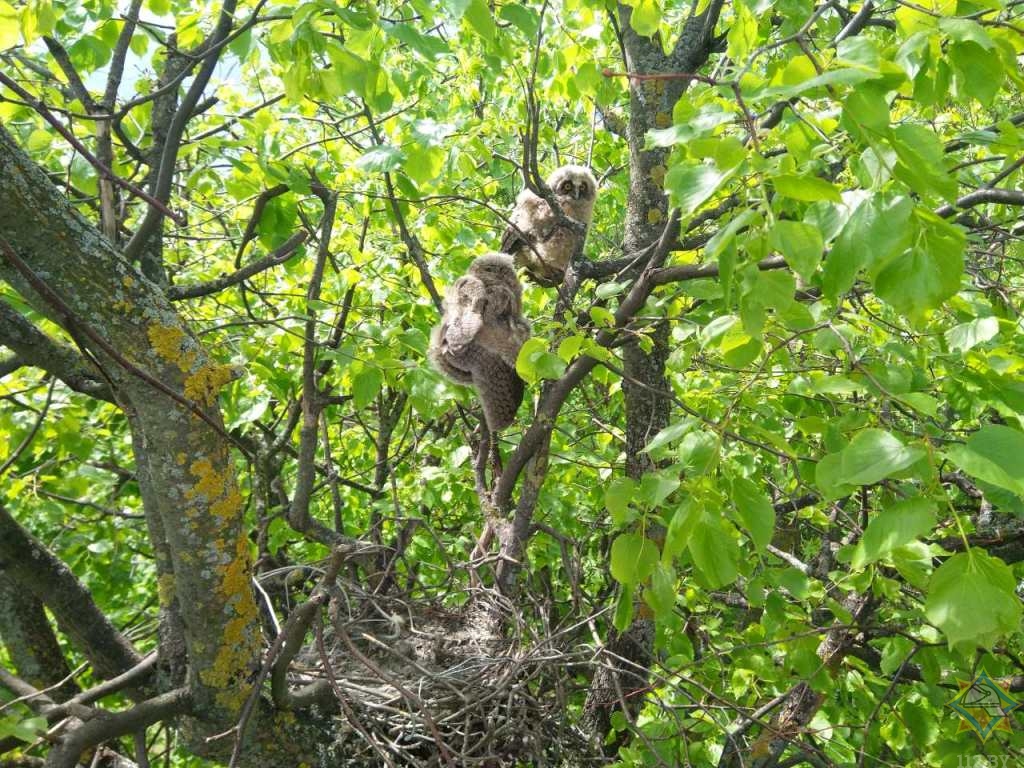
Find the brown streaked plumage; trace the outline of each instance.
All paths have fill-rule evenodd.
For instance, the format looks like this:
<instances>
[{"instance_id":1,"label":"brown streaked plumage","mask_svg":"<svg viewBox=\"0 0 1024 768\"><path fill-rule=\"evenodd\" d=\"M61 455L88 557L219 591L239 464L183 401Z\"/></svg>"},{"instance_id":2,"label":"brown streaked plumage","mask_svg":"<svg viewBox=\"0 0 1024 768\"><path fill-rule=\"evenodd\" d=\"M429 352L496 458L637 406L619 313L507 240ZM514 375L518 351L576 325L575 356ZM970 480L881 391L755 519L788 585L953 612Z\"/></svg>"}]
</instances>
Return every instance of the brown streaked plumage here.
<instances>
[{"instance_id":1,"label":"brown streaked plumage","mask_svg":"<svg viewBox=\"0 0 1024 768\"><path fill-rule=\"evenodd\" d=\"M560 284L582 236L564 225L558 225L558 218L545 200L525 188L517 198L516 205L509 219L510 225L502 237L501 251L514 256L516 265L524 267L532 280L540 285L548 287ZM587 226L591 223L597 191L597 182L590 170L580 165L565 165L554 171L547 182L565 216Z\"/></svg>"},{"instance_id":2,"label":"brown streaked plumage","mask_svg":"<svg viewBox=\"0 0 1024 768\"><path fill-rule=\"evenodd\" d=\"M488 428L493 432L503 429L513 422L524 393L524 383L515 370L516 357L530 333L530 326L522 314L521 289L511 258L504 254L492 253L477 258L464 276L454 283L445 296L443 321L433 329L428 355L435 367L454 382L473 386L481 402Z\"/></svg>"}]
</instances>

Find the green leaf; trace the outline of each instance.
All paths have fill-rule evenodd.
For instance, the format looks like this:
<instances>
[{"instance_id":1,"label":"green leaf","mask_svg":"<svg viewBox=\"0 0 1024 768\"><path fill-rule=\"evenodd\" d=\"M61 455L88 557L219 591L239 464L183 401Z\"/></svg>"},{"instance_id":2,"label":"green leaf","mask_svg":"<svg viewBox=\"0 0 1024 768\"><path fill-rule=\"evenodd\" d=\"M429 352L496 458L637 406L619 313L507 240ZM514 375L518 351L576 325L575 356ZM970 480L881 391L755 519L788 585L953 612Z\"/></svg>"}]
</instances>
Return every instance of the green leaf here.
<instances>
[{"instance_id":1,"label":"green leaf","mask_svg":"<svg viewBox=\"0 0 1024 768\"><path fill-rule=\"evenodd\" d=\"M528 37L533 39L536 35L539 18L538 14L532 9L517 3L506 3L501 5L498 15L504 20L509 22L518 28Z\"/></svg>"},{"instance_id":2,"label":"green leaf","mask_svg":"<svg viewBox=\"0 0 1024 768\"><path fill-rule=\"evenodd\" d=\"M47 720L42 717L29 717L22 719L13 718L0 719L0 737L10 736L27 743L33 742L45 734L48 728Z\"/></svg>"},{"instance_id":3,"label":"green leaf","mask_svg":"<svg viewBox=\"0 0 1024 768\"><path fill-rule=\"evenodd\" d=\"M661 430L643 449L644 452L649 453L653 456L661 449L670 445L694 428L696 421L692 418L688 418L681 421L676 422Z\"/></svg>"},{"instance_id":4,"label":"green leaf","mask_svg":"<svg viewBox=\"0 0 1024 768\"><path fill-rule=\"evenodd\" d=\"M717 588L730 584L735 581L738 575L738 548L735 541L722 527L720 519L704 512L698 518L691 534L688 545L695 564L711 588Z\"/></svg>"},{"instance_id":5,"label":"green leaf","mask_svg":"<svg viewBox=\"0 0 1024 768\"><path fill-rule=\"evenodd\" d=\"M878 276L874 282L877 295L902 314L909 316L919 316L927 310L936 308L959 290L961 276L963 272L963 249L924 249L915 247L891 262Z\"/></svg>"},{"instance_id":6,"label":"green leaf","mask_svg":"<svg viewBox=\"0 0 1024 768\"><path fill-rule=\"evenodd\" d=\"M667 128L661 129L654 129L648 132L646 139L646 148L665 147L688 143L697 138L710 134L720 125L731 122L735 119L733 114L723 110L719 105L715 104L702 108L699 112L687 117L685 122L675 124Z\"/></svg>"},{"instance_id":7,"label":"green leaf","mask_svg":"<svg viewBox=\"0 0 1024 768\"><path fill-rule=\"evenodd\" d=\"M913 210L913 202L907 196L877 195L862 202L853 213L840 232L826 260L823 272L822 284L825 295L834 300L852 287L860 270L866 268L875 271L889 262L909 245L914 231L910 217Z\"/></svg>"},{"instance_id":8,"label":"green leaf","mask_svg":"<svg viewBox=\"0 0 1024 768\"><path fill-rule=\"evenodd\" d=\"M866 71L862 68L841 68L828 71L822 74L795 84L767 88L762 93L767 96L773 96L777 98L790 98L813 89L836 85L851 85L879 78L879 73Z\"/></svg>"},{"instance_id":9,"label":"green leaf","mask_svg":"<svg viewBox=\"0 0 1024 768\"><path fill-rule=\"evenodd\" d=\"M855 571L887 556L896 549L924 536L934 528L936 521L936 504L920 496L885 505L878 514L872 517L861 539L854 551L851 566Z\"/></svg>"},{"instance_id":10,"label":"green leaf","mask_svg":"<svg viewBox=\"0 0 1024 768\"><path fill-rule=\"evenodd\" d=\"M733 480L731 498L736 507L741 522L749 534L757 550L762 551L771 542L776 522L776 513L766 493L749 479L736 476Z\"/></svg>"},{"instance_id":11,"label":"green leaf","mask_svg":"<svg viewBox=\"0 0 1024 768\"><path fill-rule=\"evenodd\" d=\"M629 477L617 477L609 484L605 492L605 505L612 517L614 523L619 526L624 525L630 521L633 516L633 511L629 506L633 499L637 484Z\"/></svg>"},{"instance_id":12,"label":"green leaf","mask_svg":"<svg viewBox=\"0 0 1024 768\"><path fill-rule=\"evenodd\" d=\"M972 477L1008 490L1024 498L1024 433L1003 425L991 425L982 428L968 439L966 444L953 446L945 451L947 457Z\"/></svg>"},{"instance_id":13,"label":"green leaf","mask_svg":"<svg viewBox=\"0 0 1024 768\"><path fill-rule=\"evenodd\" d=\"M491 12L486 0L471 0L464 14L465 18L481 38L488 42L492 42L495 36L496 28Z\"/></svg>"},{"instance_id":14,"label":"green leaf","mask_svg":"<svg viewBox=\"0 0 1024 768\"><path fill-rule=\"evenodd\" d=\"M649 586L644 590L644 599L654 612L656 617L666 616L674 610L677 594L675 581L676 577L675 570L669 565L659 562L651 573Z\"/></svg>"},{"instance_id":15,"label":"green leaf","mask_svg":"<svg viewBox=\"0 0 1024 768\"><path fill-rule=\"evenodd\" d=\"M1011 570L1003 561L975 548L968 552L954 555L935 571L930 582L925 609L928 620L944 632L950 647L971 651L977 646L990 648L1003 636L1020 632L1021 604L1015 592L1016 581Z\"/></svg>"},{"instance_id":16,"label":"green leaf","mask_svg":"<svg viewBox=\"0 0 1024 768\"><path fill-rule=\"evenodd\" d=\"M851 485L871 485L910 466L925 456L924 448L904 446L898 439L888 432L877 428L869 428L859 432L842 452L840 482Z\"/></svg>"},{"instance_id":17,"label":"green leaf","mask_svg":"<svg viewBox=\"0 0 1024 768\"><path fill-rule=\"evenodd\" d=\"M667 470L645 473L640 480L639 495L650 507L657 507L673 492L680 486L680 480L677 473Z\"/></svg>"},{"instance_id":18,"label":"green leaf","mask_svg":"<svg viewBox=\"0 0 1024 768\"><path fill-rule=\"evenodd\" d=\"M949 54L957 75L959 96L976 99L985 106L991 105L1006 76L1000 57L996 52L987 49L973 41L957 42L950 47Z\"/></svg>"},{"instance_id":19,"label":"green leaf","mask_svg":"<svg viewBox=\"0 0 1024 768\"><path fill-rule=\"evenodd\" d=\"M937 400L933 397L924 393L912 392L895 396L895 399L928 416L937 416L939 404Z\"/></svg>"},{"instance_id":20,"label":"green leaf","mask_svg":"<svg viewBox=\"0 0 1024 768\"><path fill-rule=\"evenodd\" d=\"M631 6L630 24L637 33L644 37L651 37L657 32L662 16L662 10L658 0L627 0L625 4Z\"/></svg>"},{"instance_id":21,"label":"green leaf","mask_svg":"<svg viewBox=\"0 0 1024 768\"><path fill-rule=\"evenodd\" d=\"M853 88L843 101L843 115L847 125L852 127L856 130L865 129L871 134L880 134L889 126L890 118L890 112L885 87L872 83L864 83Z\"/></svg>"},{"instance_id":22,"label":"green leaf","mask_svg":"<svg viewBox=\"0 0 1024 768\"><path fill-rule=\"evenodd\" d=\"M721 442L718 435L710 431L692 431L684 437L679 446L677 454L680 462L686 467L688 472L697 475L710 473L718 463L721 446Z\"/></svg>"},{"instance_id":23,"label":"green leaf","mask_svg":"<svg viewBox=\"0 0 1024 768\"><path fill-rule=\"evenodd\" d=\"M777 222L770 233L769 240L773 247L782 253L789 265L802 277L809 280L816 270L822 258L824 246L821 233L817 228L809 224L801 222L783 220Z\"/></svg>"},{"instance_id":24,"label":"green leaf","mask_svg":"<svg viewBox=\"0 0 1024 768\"><path fill-rule=\"evenodd\" d=\"M563 375L567 366L565 360L547 350L547 341L534 337L525 342L518 355L516 363L517 372L528 383L533 383L542 379L557 379Z\"/></svg>"},{"instance_id":25,"label":"green leaf","mask_svg":"<svg viewBox=\"0 0 1024 768\"><path fill-rule=\"evenodd\" d=\"M770 179L778 193L783 196L796 200L807 201L827 200L835 202L842 202L842 198L837 188L830 182L815 176L802 176L785 174Z\"/></svg>"},{"instance_id":26,"label":"green leaf","mask_svg":"<svg viewBox=\"0 0 1024 768\"><path fill-rule=\"evenodd\" d=\"M988 341L996 336L999 331L999 323L997 318L990 316L976 319L967 323L958 325L946 332L945 337L950 350L954 352L965 352L980 344Z\"/></svg>"},{"instance_id":27,"label":"green leaf","mask_svg":"<svg viewBox=\"0 0 1024 768\"><path fill-rule=\"evenodd\" d=\"M8 3L3 0L0 0L0 51L15 47L21 43L20 13Z\"/></svg>"},{"instance_id":28,"label":"green leaf","mask_svg":"<svg viewBox=\"0 0 1024 768\"><path fill-rule=\"evenodd\" d=\"M401 149L390 145L381 145L371 148L355 161L356 166L363 170L374 173L384 173L392 171L403 163L405 156Z\"/></svg>"},{"instance_id":29,"label":"green leaf","mask_svg":"<svg viewBox=\"0 0 1024 768\"><path fill-rule=\"evenodd\" d=\"M385 33L403 43L425 59L432 60L451 52L448 43L439 37L421 33L410 24L394 23L383 21L380 26Z\"/></svg>"},{"instance_id":30,"label":"green leaf","mask_svg":"<svg viewBox=\"0 0 1024 768\"><path fill-rule=\"evenodd\" d=\"M666 530L664 549L664 556L669 557L676 557L680 555L688 544L694 525L700 514L699 508L690 499L686 499L675 511Z\"/></svg>"},{"instance_id":31,"label":"green leaf","mask_svg":"<svg viewBox=\"0 0 1024 768\"><path fill-rule=\"evenodd\" d=\"M758 39L758 26L757 17L744 1L733 3L734 16L727 33L727 56L734 61L744 60L757 43Z\"/></svg>"},{"instance_id":32,"label":"green leaf","mask_svg":"<svg viewBox=\"0 0 1024 768\"><path fill-rule=\"evenodd\" d=\"M589 312L590 318L598 325L604 327L614 327L616 323L614 314L604 307L598 306L592 306Z\"/></svg>"},{"instance_id":33,"label":"green leaf","mask_svg":"<svg viewBox=\"0 0 1024 768\"><path fill-rule=\"evenodd\" d=\"M938 23L939 29L946 33L951 39L957 42L963 42L970 41L975 43L986 50L992 51L995 47L993 40L979 23L970 19L958 18L941 18Z\"/></svg>"},{"instance_id":34,"label":"green leaf","mask_svg":"<svg viewBox=\"0 0 1024 768\"><path fill-rule=\"evenodd\" d=\"M899 159L894 171L895 175L919 194L926 195L936 193L949 202L955 201L957 190L957 181L945 170L944 163L945 153L942 143L932 128L906 123L898 126L892 130L890 141Z\"/></svg>"},{"instance_id":35,"label":"green leaf","mask_svg":"<svg viewBox=\"0 0 1024 768\"><path fill-rule=\"evenodd\" d=\"M665 188L670 197L671 205L679 208L684 216L694 212L715 193L722 184L735 173L736 167L723 171L712 165L703 164L699 165L677 165L670 168L665 177Z\"/></svg>"},{"instance_id":36,"label":"green leaf","mask_svg":"<svg viewBox=\"0 0 1024 768\"><path fill-rule=\"evenodd\" d=\"M460 20L470 6L472 0L442 0L441 4L450 15L454 21Z\"/></svg>"},{"instance_id":37,"label":"green leaf","mask_svg":"<svg viewBox=\"0 0 1024 768\"><path fill-rule=\"evenodd\" d=\"M383 385L383 375L380 369L373 367L365 367L353 376L352 387L353 404L357 410L369 405L376 397Z\"/></svg>"},{"instance_id":38,"label":"green leaf","mask_svg":"<svg viewBox=\"0 0 1024 768\"><path fill-rule=\"evenodd\" d=\"M404 170L416 183L426 183L437 178L443 170L446 157L445 151L438 148L426 148L414 146L408 151L406 160L402 164Z\"/></svg>"},{"instance_id":39,"label":"green leaf","mask_svg":"<svg viewBox=\"0 0 1024 768\"><path fill-rule=\"evenodd\" d=\"M724 315L714 319L701 329L699 336L702 346L706 346L725 335L738 321L737 317L733 315Z\"/></svg>"},{"instance_id":40,"label":"green leaf","mask_svg":"<svg viewBox=\"0 0 1024 768\"><path fill-rule=\"evenodd\" d=\"M53 133L40 129L35 129L29 136L26 145L29 150L36 152L48 148L51 144L53 140Z\"/></svg>"},{"instance_id":41,"label":"green leaf","mask_svg":"<svg viewBox=\"0 0 1024 768\"><path fill-rule=\"evenodd\" d=\"M653 571L659 560L659 554L657 546L653 541L635 533L622 533L612 542L610 561L610 568L613 578L624 584L635 585L647 578Z\"/></svg>"},{"instance_id":42,"label":"green leaf","mask_svg":"<svg viewBox=\"0 0 1024 768\"><path fill-rule=\"evenodd\" d=\"M634 610L634 589L633 585L623 585L619 593L616 604L613 620L613 624L618 631L623 632L629 627L632 622Z\"/></svg>"}]
</instances>

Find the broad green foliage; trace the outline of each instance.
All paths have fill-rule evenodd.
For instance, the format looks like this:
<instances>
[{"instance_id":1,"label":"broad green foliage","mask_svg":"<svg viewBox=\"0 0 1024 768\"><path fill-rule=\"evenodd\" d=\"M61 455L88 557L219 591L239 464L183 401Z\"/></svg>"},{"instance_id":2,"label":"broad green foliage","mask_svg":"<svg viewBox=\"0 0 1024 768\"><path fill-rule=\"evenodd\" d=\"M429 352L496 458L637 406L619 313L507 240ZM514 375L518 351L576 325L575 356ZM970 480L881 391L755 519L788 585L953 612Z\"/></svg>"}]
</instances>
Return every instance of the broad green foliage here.
<instances>
[{"instance_id":1,"label":"broad green foliage","mask_svg":"<svg viewBox=\"0 0 1024 768\"><path fill-rule=\"evenodd\" d=\"M805 680L824 700L806 731L829 764L951 766L977 746L944 707L963 679L984 668L994 677L1021 673L1019 538L1024 525L1024 276L1018 201L995 198L955 207L966 194L1022 188L1021 15L1015 4L945 0L876 9L873 25L835 42L861 4L826 7L803 0L729 1L716 29L723 47L644 142L667 156L658 181L681 217L687 249L670 253L667 267L707 264L716 272L659 286L620 338L652 349L651 320L668 319L670 424L641 438L651 469L636 479L625 476L626 397L621 342L599 346L633 280L627 273L583 283L572 310L555 320L556 291L527 285L523 304L534 328L516 363L527 388L517 423L502 435L505 456L519 443L540 393L582 355L604 361L571 394L556 423L521 584L536 593L550 625L583 627L567 644L594 642L578 611L601 610L600 633L652 617L657 637L652 695L635 722L646 738L622 746L622 765L715 765L741 718ZM440 315L400 230L412 232L441 295L478 254L496 248L518 190L527 83L536 77L541 171L565 162L591 163L602 184L585 256L592 260L621 258L631 155L620 127L630 114L629 78L606 2L517 3L476 0L341 3L317 1L260 6L264 18L230 42L208 93L219 99L190 122L172 204L190 223L166 228L165 263L175 285L210 280L267 254L305 226L315 230L322 210L311 178L340 194L322 296L306 302L317 244L312 239L289 261L214 296L178 303L198 337L219 361L244 366L245 377L221 391L227 430L258 442L278 433L300 391L305 321L315 315L322 390L332 398L324 426L340 486L316 485L312 515L348 534L410 539L397 573L421 597L455 608L468 597L465 563L484 524L473 477L474 394L441 378L425 361L429 334ZM39 433L2 479L0 498L75 570L119 626L148 629L156 606L155 574L125 419L117 409L57 385ZM93 94L101 93L124 10L111 0L0 2L0 59L91 146L96 129L59 74L40 38L55 35ZM177 0L147 0L118 104L153 90L171 25L182 49L197 45L215 21L217 8ZM22 102L0 101L0 120L96 221L97 173ZM256 487L251 467L239 457L238 472L258 553L307 564L326 554L286 526L279 499ZM26 366L0 380L0 465L33 429L49 390L39 371ZM631 27L671 48L692 7L674 0L631 0ZM120 120L114 171L139 180L137 157L152 144L148 101ZM853 622L844 598L870 595L872 612L835 668L824 667L816 651L832 624ZM990 754L1019 753L1024 739L1017 730L989 741ZM261 192L287 186L265 204L251 241L239 248ZM3 286L3 298L49 333L68 340ZM34 732L38 722L2 719L0 733ZM282 466L283 488L295 486L294 449ZM126 226L136 225L145 209L128 198ZM244 22L258 7L249 1L236 14ZM914 673L893 683L904 661Z\"/></svg>"}]
</instances>

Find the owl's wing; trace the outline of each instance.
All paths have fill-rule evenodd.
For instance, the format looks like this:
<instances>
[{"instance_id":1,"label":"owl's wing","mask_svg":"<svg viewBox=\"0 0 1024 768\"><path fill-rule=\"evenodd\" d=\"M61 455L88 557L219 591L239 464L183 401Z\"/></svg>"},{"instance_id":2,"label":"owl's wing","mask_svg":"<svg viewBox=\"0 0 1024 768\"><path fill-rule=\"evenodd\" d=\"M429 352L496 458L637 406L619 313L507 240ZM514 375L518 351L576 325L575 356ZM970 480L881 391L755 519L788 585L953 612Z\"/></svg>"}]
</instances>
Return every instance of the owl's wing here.
<instances>
[{"instance_id":1,"label":"owl's wing","mask_svg":"<svg viewBox=\"0 0 1024 768\"><path fill-rule=\"evenodd\" d=\"M505 230L501 242L500 251L506 253L514 255L523 247L530 247L532 241L537 235L536 228L542 216L542 209L547 210L547 205L544 200L525 188L517 198L516 205L509 217L510 226Z\"/></svg>"},{"instance_id":2,"label":"owl's wing","mask_svg":"<svg viewBox=\"0 0 1024 768\"><path fill-rule=\"evenodd\" d=\"M498 355L482 349L479 363L473 370L473 385L481 402L486 423L492 432L500 431L513 423L524 394L524 383L513 368L504 363Z\"/></svg>"},{"instance_id":3,"label":"owl's wing","mask_svg":"<svg viewBox=\"0 0 1024 768\"><path fill-rule=\"evenodd\" d=\"M509 254L516 254L521 247L528 246L529 243L521 229L514 226L508 226L503 234L500 245L500 251ZM513 224L516 224L513 218Z\"/></svg>"},{"instance_id":4,"label":"owl's wing","mask_svg":"<svg viewBox=\"0 0 1024 768\"><path fill-rule=\"evenodd\" d=\"M457 280L450 290L445 302L446 308L442 331L443 337L442 344L444 348L454 354L459 354L473 341L483 324L483 313L486 302L486 288L481 280L467 274Z\"/></svg>"},{"instance_id":5,"label":"owl's wing","mask_svg":"<svg viewBox=\"0 0 1024 768\"><path fill-rule=\"evenodd\" d=\"M490 286L484 307L485 319L490 322L506 320L512 315L518 315L521 311L521 299L517 299L512 289L505 285L499 284Z\"/></svg>"}]
</instances>

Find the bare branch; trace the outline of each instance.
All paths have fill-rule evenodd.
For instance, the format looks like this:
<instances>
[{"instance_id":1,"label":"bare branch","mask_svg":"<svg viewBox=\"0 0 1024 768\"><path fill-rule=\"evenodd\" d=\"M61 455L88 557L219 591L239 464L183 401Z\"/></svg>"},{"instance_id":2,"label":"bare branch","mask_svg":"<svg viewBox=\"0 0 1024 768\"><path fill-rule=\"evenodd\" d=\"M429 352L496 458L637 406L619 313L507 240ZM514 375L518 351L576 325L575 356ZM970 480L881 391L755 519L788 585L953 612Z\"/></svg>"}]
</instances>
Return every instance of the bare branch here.
<instances>
[{"instance_id":1,"label":"bare branch","mask_svg":"<svg viewBox=\"0 0 1024 768\"><path fill-rule=\"evenodd\" d=\"M284 263L292 257L298 247L308 238L308 234L304 229L296 233L277 249L263 258L251 263L235 272L203 283L172 286L167 290L167 297L173 301L196 298L216 293L241 282L255 275Z\"/></svg>"},{"instance_id":2,"label":"bare branch","mask_svg":"<svg viewBox=\"0 0 1024 768\"><path fill-rule=\"evenodd\" d=\"M149 203L151 211L155 211L157 216L166 215L177 223L185 224L184 217L170 210L164 203L150 195L140 188L114 174L112 170L106 166L67 128L63 124L46 106L4 73L0 71L0 83L9 88L34 109L39 114L79 152L84 159L100 172L103 177L109 179L135 196Z\"/></svg>"},{"instance_id":3,"label":"bare branch","mask_svg":"<svg viewBox=\"0 0 1024 768\"><path fill-rule=\"evenodd\" d=\"M0 344L15 352L18 365L32 365L57 377L73 390L113 403L114 399L108 383L103 380L101 372L71 347L55 340L43 333L7 303L0 301Z\"/></svg>"},{"instance_id":4,"label":"bare branch","mask_svg":"<svg viewBox=\"0 0 1024 768\"><path fill-rule=\"evenodd\" d=\"M23 588L31 592L50 609L62 630L70 636L74 644L93 664L100 675L107 678L113 677L138 664L142 660L130 643L111 623L95 604L90 593L61 561L16 522L4 506L0 506L0 559L7 573Z\"/></svg>"}]
</instances>

